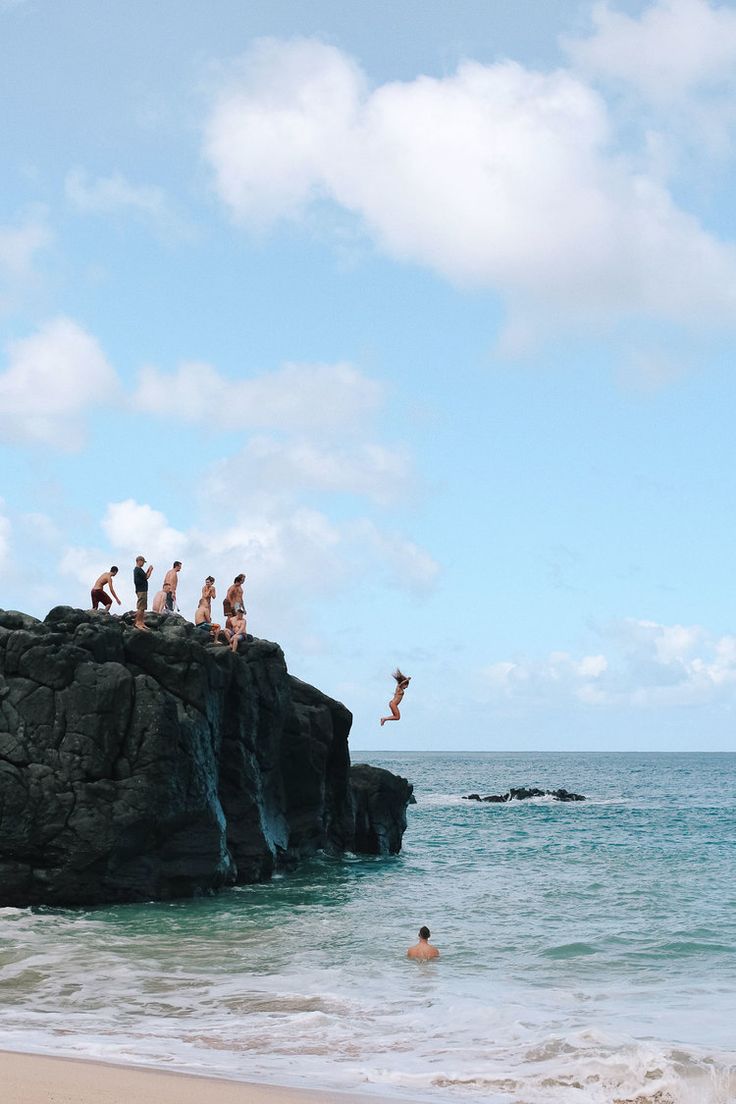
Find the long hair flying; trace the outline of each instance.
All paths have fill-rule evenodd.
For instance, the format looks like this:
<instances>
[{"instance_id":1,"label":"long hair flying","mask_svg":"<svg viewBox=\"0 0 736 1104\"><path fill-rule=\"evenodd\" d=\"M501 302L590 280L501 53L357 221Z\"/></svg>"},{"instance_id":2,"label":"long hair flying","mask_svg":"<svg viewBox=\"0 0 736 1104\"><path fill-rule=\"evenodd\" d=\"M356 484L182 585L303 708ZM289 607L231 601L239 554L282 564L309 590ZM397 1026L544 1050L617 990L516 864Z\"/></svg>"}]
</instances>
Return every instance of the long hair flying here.
<instances>
[{"instance_id":1,"label":"long hair flying","mask_svg":"<svg viewBox=\"0 0 736 1104\"><path fill-rule=\"evenodd\" d=\"M409 680L401 671L398 666L393 673L393 676L398 685Z\"/></svg>"}]
</instances>

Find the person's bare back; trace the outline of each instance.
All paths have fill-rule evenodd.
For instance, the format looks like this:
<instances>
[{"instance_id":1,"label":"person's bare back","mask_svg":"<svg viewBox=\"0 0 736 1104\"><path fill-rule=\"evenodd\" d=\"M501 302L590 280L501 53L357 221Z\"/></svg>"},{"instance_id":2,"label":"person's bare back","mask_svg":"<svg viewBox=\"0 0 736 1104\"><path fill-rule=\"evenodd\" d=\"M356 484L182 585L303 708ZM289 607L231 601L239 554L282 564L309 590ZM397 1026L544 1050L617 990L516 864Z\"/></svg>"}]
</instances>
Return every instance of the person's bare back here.
<instances>
[{"instance_id":1,"label":"person's bare back","mask_svg":"<svg viewBox=\"0 0 736 1104\"><path fill-rule=\"evenodd\" d=\"M114 589L113 578L117 575L118 571L117 566L112 566L110 570L103 573L99 576L91 590L92 609L96 610L100 604L108 611L112 603L112 598L105 592L104 587L109 586L110 593L117 603L122 604Z\"/></svg>"},{"instance_id":2,"label":"person's bare back","mask_svg":"<svg viewBox=\"0 0 736 1104\"><path fill-rule=\"evenodd\" d=\"M407 950L407 957L411 959L426 960L438 958L440 953L436 947L430 945L428 941L432 934L427 926L422 926L419 931L419 938L418 943Z\"/></svg>"}]
</instances>

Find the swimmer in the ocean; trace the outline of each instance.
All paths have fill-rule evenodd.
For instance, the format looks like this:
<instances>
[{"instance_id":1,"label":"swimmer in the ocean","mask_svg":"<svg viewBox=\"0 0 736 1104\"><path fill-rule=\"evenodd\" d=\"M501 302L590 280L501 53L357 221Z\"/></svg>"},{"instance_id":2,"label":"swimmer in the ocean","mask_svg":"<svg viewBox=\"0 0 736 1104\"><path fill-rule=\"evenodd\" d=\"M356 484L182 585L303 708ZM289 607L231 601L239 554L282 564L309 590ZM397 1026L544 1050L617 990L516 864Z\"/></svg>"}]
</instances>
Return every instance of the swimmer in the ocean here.
<instances>
[{"instance_id":1,"label":"swimmer in the ocean","mask_svg":"<svg viewBox=\"0 0 736 1104\"><path fill-rule=\"evenodd\" d=\"M418 933L419 939L417 944L410 947L407 951L407 957L412 959L425 960L433 959L439 957L440 951L435 947L430 945L428 941L430 939L431 933L428 927L422 926Z\"/></svg>"},{"instance_id":2,"label":"swimmer in the ocean","mask_svg":"<svg viewBox=\"0 0 736 1104\"><path fill-rule=\"evenodd\" d=\"M391 715L380 718L380 723L382 727L386 721L397 721L401 719L400 712L398 707L411 680L410 677L404 675L398 667L393 673L393 677L396 681L396 689L393 697L389 704Z\"/></svg>"}]
</instances>

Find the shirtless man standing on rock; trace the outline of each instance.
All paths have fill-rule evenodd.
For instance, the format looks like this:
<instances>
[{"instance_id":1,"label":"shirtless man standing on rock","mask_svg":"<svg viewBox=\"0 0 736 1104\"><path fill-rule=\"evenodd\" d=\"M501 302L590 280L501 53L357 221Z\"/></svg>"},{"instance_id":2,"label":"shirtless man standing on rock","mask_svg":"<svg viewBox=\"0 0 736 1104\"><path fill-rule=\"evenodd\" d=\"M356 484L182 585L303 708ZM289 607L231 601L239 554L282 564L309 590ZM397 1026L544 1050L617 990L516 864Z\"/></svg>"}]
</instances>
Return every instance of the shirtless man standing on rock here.
<instances>
[{"instance_id":1,"label":"shirtless man standing on rock","mask_svg":"<svg viewBox=\"0 0 736 1104\"><path fill-rule=\"evenodd\" d=\"M243 584L247 575L241 573L236 576L233 583L228 589L223 604L223 612L226 617L233 616L239 612L244 611Z\"/></svg>"},{"instance_id":2,"label":"shirtless man standing on rock","mask_svg":"<svg viewBox=\"0 0 736 1104\"><path fill-rule=\"evenodd\" d=\"M436 947L429 945L428 941L431 935L429 928L423 925L418 932L419 938L418 943L407 950L407 957L412 959L425 960L433 959L439 957L439 951Z\"/></svg>"},{"instance_id":3,"label":"shirtless man standing on rock","mask_svg":"<svg viewBox=\"0 0 736 1104\"><path fill-rule=\"evenodd\" d=\"M118 604L121 604L120 600L114 590L113 579L118 572L117 566L112 566L110 570L101 574L91 589L92 610L97 610L101 603L108 612L113 600L109 595L105 593L104 587L109 586L110 592Z\"/></svg>"},{"instance_id":4,"label":"shirtless man standing on rock","mask_svg":"<svg viewBox=\"0 0 736 1104\"><path fill-rule=\"evenodd\" d=\"M178 576L182 566L181 561L174 561L172 568L166 574L164 578L163 589L167 592L166 607L172 613L176 611L176 594L178 582Z\"/></svg>"}]
</instances>

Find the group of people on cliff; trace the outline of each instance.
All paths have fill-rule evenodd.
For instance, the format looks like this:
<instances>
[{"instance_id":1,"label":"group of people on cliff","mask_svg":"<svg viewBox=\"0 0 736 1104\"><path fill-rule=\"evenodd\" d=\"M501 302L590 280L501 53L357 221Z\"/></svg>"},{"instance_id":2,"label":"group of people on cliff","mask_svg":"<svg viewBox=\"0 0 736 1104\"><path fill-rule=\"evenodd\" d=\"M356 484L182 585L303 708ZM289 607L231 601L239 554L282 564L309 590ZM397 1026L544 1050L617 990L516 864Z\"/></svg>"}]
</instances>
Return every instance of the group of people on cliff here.
<instances>
[{"instance_id":1,"label":"group of people on cliff","mask_svg":"<svg viewBox=\"0 0 736 1104\"><path fill-rule=\"evenodd\" d=\"M194 626L216 643L229 645L236 652L240 642L248 639L243 593L245 573L236 575L223 600L223 623L214 622L211 602L216 598L215 579L210 575L205 579L194 618ZM153 564L145 568L146 558L140 554L136 558L133 570L133 584L136 595L136 606L135 627L141 631L150 631L145 623L145 613L148 607L149 580L153 572ZM178 612L176 597L179 575L182 568L181 561L176 560L164 576L162 587L153 598L152 611L163 615ZM114 599L120 606L121 602L114 588L114 581L119 569L115 565L99 576L91 590L92 609L97 610L100 605L108 612Z\"/></svg>"},{"instance_id":2,"label":"group of people on cliff","mask_svg":"<svg viewBox=\"0 0 736 1104\"><path fill-rule=\"evenodd\" d=\"M243 594L245 573L236 575L223 600L223 624L213 621L212 602L216 597L215 578L209 574L205 579L194 618L194 626L216 643L228 645L236 652L240 642L248 640ZM153 572L153 564L145 568L146 558L140 554L136 558L133 573L133 582L136 598L135 627L141 631L150 631L145 623L145 613L148 607L149 580ZM176 593L182 564L177 559L165 574L161 588L153 598L152 611L159 614L177 613ZM96 611L101 604L108 612L114 599L120 605L120 600L114 589L114 579L119 569L115 565L99 576L91 589L92 608ZM380 725L401 719L399 706L412 679L397 668L392 674L396 684L394 695L389 703L390 714L380 718Z\"/></svg>"}]
</instances>

